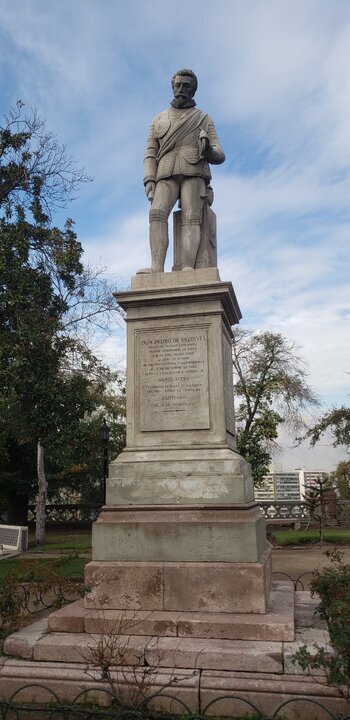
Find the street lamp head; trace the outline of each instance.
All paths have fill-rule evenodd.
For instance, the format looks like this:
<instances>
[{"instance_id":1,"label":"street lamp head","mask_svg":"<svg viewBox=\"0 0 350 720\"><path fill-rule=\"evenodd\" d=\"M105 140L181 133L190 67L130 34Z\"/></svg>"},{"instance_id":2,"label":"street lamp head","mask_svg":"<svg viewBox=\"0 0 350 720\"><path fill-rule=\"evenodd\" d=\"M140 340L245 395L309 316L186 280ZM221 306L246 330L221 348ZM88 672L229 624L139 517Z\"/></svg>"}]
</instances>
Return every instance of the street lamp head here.
<instances>
[{"instance_id":1,"label":"street lamp head","mask_svg":"<svg viewBox=\"0 0 350 720\"><path fill-rule=\"evenodd\" d=\"M106 422L106 420L107 419L103 418L103 422L100 428L100 437L101 441L106 442L110 441L109 440L110 429Z\"/></svg>"}]
</instances>

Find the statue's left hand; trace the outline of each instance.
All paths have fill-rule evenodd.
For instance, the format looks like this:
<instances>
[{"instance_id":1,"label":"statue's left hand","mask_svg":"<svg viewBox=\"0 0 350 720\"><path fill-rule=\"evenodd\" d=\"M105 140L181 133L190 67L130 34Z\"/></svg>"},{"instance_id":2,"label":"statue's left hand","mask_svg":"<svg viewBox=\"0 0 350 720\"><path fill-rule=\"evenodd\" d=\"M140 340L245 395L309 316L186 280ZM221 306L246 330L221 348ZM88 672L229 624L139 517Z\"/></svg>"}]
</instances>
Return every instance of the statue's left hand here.
<instances>
[{"instance_id":1,"label":"statue's left hand","mask_svg":"<svg viewBox=\"0 0 350 720\"><path fill-rule=\"evenodd\" d=\"M147 197L151 203L154 197L155 187L155 182L153 181L148 181L145 185L145 190Z\"/></svg>"}]
</instances>

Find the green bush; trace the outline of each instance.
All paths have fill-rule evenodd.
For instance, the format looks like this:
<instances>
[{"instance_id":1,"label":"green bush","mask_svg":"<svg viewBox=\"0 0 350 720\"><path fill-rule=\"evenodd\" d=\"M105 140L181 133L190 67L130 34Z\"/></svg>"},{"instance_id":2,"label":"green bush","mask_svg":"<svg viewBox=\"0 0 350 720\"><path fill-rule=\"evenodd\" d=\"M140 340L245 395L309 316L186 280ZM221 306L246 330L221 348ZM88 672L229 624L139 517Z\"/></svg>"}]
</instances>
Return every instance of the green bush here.
<instances>
[{"instance_id":1,"label":"green bush","mask_svg":"<svg viewBox=\"0 0 350 720\"><path fill-rule=\"evenodd\" d=\"M28 621L27 617L47 607L58 608L84 594L85 590L83 585L81 572L82 568L81 559L73 552L70 556L50 561L9 559L1 561L0 596L0 638L16 630Z\"/></svg>"},{"instance_id":2,"label":"green bush","mask_svg":"<svg viewBox=\"0 0 350 720\"><path fill-rule=\"evenodd\" d=\"M318 610L319 616L327 621L332 647L327 649L314 643L315 653L311 654L304 644L296 654L294 660L305 670L311 671L320 668L324 670L328 683L339 688L346 697L350 698L350 564L344 563L342 553L335 549L325 553L331 560L332 566L314 572L310 587L312 595L317 594L320 598L320 604Z\"/></svg>"},{"instance_id":3,"label":"green bush","mask_svg":"<svg viewBox=\"0 0 350 720\"><path fill-rule=\"evenodd\" d=\"M23 596L18 590L18 579L13 571L6 577L6 582L0 582L0 637L3 637L7 635L9 631L17 630L21 623L22 609L22 602Z\"/></svg>"}]
</instances>

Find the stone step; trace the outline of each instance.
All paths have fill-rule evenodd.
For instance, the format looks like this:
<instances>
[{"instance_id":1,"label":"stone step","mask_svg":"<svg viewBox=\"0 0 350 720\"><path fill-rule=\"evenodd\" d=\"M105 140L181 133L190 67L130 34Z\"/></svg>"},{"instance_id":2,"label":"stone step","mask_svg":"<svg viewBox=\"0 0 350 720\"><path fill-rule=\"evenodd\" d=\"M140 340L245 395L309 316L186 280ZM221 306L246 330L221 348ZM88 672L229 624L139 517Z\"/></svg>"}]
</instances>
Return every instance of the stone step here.
<instances>
[{"instance_id":1,"label":"stone step","mask_svg":"<svg viewBox=\"0 0 350 720\"><path fill-rule=\"evenodd\" d=\"M163 637L157 639L157 643L145 648L145 660L148 665L158 667L165 667L226 670L236 670L254 672L283 673L283 642L278 642L226 640L222 639L176 638Z\"/></svg>"},{"instance_id":2,"label":"stone step","mask_svg":"<svg viewBox=\"0 0 350 720\"><path fill-rule=\"evenodd\" d=\"M120 636L106 635L102 637L98 635L90 635L86 633L47 633L36 642L33 649L33 659L37 661L53 662L82 663L99 667L108 659L111 666L132 666L145 665L145 651L146 647L152 648L157 640L149 636Z\"/></svg>"},{"instance_id":3,"label":"stone step","mask_svg":"<svg viewBox=\"0 0 350 720\"><path fill-rule=\"evenodd\" d=\"M84 608L83 600L79 600L53 613L48 619L48 631L53 632L63 632L99 634L110 633L135 636L140 635L190 637L214 639L280 641L294 641L294 589L292 583L284 581L274 582L267 613L263 614L219 613L191 612L95 610Z\"/></svg>"},{"instance_id":4,"label":"stone step","mask_svg":"<svg viewBox=\"0 0 350 720\"><path fill-rule=\"evenodd\" d=\"M35 639L33 646L32 658L36 661L66 663L81 663L99 668L108 656L111 666L141 666L177 668L237 670L253 672L268 672L279 673L283 672L283 642L237 641L218 639L136 636L90 635L86 633L46 633ZM6 652L20 651L18 637L12 636L12 644L7 641Z\"/></svg>"},{"instance_id":5,"label":"stone step","mask_svg":"<svg viewBox=\"0 0 350 720\"><path fill-rule=\"evenodd\" d=\"M203 715L220 718L254 714L252 706L258 707L262 714L271 718L283 702L293 702L275 715L277 719L288 712L288 717L300 720L323 720L327 718L348 716L349 705L346 699L334 688L308 677L266 673L252 673L228 671L177 669L163 667L158 669L152 677L152 683L145 690L143 670L128 668L112 671L111 676L117 690L117 696L125 703L134 702L135 694L139 695L139 682L143 683L143 693L153 696L148 706L152 710L164 711L176 716L199 712ZM0 698L8 700L16 692L15 703L26 703L45 704L53 702L52 692L56 694L62 703L73 702L79 693L81 702L95 703L101 706L109 705L113 700L108 683L101 680L99 673L88 672L80 663L50 663L4 658L0 660ZM86 691L86 695L80 695L82 688Z\"/></svg>"},{"instance_id":6,"label":"stone step","mask_svg":"<svg viewBox=\"0 0 350 720\"><path fill-rule=\"evenodd\" d=\"M147 709L160 711L177 716L198 712L200 670L176 669L160 668L150 672L147 666L141 668L127 667L111 670L110 676L111 684L102 679L100 671L85 668L81 663L47 662L29 661L6 658L2 667L0 662L0 698L10 699L13 693L17 693L13 703L28 703L46 705L54 702L53 692L61 700L62 704L73 703L79 695L78 703L98 704L103 715L103 707L113 702L113 688L116 696L123 703L136 707L147 697L150 698L147 704ZM79 718L79 705L73 714L68 712L69 717ZM52 717L58 717L52 709ZM39 717L44 715L38 713Z\"/></svg>"}]
</instances>

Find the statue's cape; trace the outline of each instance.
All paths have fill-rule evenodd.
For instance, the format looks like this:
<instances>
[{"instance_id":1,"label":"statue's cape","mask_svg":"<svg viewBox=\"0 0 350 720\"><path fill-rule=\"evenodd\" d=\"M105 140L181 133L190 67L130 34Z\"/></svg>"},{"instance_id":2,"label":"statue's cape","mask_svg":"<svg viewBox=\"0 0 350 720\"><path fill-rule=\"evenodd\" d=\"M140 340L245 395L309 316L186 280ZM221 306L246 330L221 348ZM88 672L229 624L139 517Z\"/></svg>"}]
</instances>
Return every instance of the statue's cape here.
<instances>
[{"instance_id":1,"label":"statue's cape","mask_svg":"<svg viewBox=\"0 0 350 720\"><path fill-rule=\"evenodd\" d=\"M177 143L200 126L203 121L208 115L199 109L194 109L183 115L176 121L174 123L168 132L165 140L157 155L157 162L159 162L163 156L169 152L175 147Z\"/></svg>"}]
</instances>

